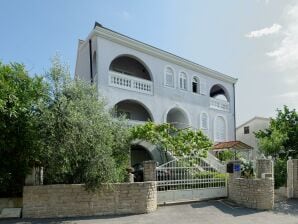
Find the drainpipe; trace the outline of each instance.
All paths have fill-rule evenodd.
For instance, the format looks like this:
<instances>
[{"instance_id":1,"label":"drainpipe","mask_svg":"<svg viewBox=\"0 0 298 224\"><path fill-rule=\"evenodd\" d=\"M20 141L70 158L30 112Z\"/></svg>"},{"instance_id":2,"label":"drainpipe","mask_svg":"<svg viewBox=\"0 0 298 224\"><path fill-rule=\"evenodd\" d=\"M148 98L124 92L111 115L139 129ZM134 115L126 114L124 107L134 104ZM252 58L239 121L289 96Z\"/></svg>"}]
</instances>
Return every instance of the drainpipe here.
<instances>
[{"instance_id":1,"label":"drainpipe","mask_svg":"<svg viewBox=\"0 0 298 224\"><path fill-rule=\"evenodd\" d=\"M92 60L92 42L90 38L89 41L89 53L90 67L90 73L91 83L92 85L94 80L93 79L93 75Z\"/></svg>"},{"instance_id":2,"label":"drainpipe","mask_svg":"<svg viewBox=\"0 0 298 224\"><path fill-rule=\"evenodd\" d=\"M235 95L235 83L233 83L233 94L234 98L233 96L234 100L234 140L236 140L236 103L235 98L236 100Z\"/></svg>"}]
</instances>

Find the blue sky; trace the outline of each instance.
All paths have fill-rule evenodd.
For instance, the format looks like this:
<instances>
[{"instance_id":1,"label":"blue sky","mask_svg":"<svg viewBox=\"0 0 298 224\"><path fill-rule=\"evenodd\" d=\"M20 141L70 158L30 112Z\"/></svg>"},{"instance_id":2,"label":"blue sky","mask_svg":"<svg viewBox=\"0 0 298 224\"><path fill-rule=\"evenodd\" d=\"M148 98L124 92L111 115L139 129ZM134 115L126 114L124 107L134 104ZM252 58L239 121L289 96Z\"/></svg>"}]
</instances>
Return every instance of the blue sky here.
<instances>
[{"instance_id":1,"label":"blue sky","mask_svg":"<svg viewBox=\"0 0 298 224\"><path fill-rule=\"evenodd\" d=\"M50 67L50 59L57 51L69 65L72 73L74 72L78 39L84 39L92 29L96 20L106 27L167 51L171 52L205 66L235 77L239 79L236 89L237 115L237 125L254 116L275 116L275 108L280 108L284 103L297 110L298 104L298 2L293 0L238 0L220 1L212 0L208 1L194 0L133 0L119 1L111 0L107 1L93 0L53 0L49 1L29 0L1 0L0 15L1 34L0 39L0 60L6 63L12 61L23 62L31 74L42 74Z\"/></svg>"}]
</instances>

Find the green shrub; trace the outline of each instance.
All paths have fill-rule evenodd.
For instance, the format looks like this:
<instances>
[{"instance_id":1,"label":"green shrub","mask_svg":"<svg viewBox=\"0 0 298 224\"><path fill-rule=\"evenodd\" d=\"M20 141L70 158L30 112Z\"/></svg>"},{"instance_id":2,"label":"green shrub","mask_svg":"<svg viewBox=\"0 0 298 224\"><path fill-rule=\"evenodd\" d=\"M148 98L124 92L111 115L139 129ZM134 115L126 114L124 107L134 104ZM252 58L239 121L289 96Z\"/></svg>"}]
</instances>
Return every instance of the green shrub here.
<instances>
[{"instance_id":1,"label":"green shrub","mask_svg":"<svg viewBox=\"0 0 298 224\"><path fill-rule=\"evenodd\" d=\"M275 160L274 165L274 172L275 188L278 188L282 186L285 186L287 181L287 161L279 158Z\"/></svg>"},{"instance_id":2,"label":"green shrub","mask_svg":"<svg viewBox=\"0 0 298 224\"><path fill-rule=\"evenodd\" d=\"M26 176L30 171L31 167L38 163L38 156L40 152L38 145L37 147L38 135L38 130L35 118L38 113L36 110L36 106L43 97L45 92L45 87L40 77L30 77L25 69L24 65L16 63L6 64L2 64L0 61L0 197L17 196L21 195Z\"/></svg>"},{"instance_id":3,"label":"green shrub","mask_svg":"<svg viewBox=\"0 0 298 224\"><path fill-rule=\"evenodd\" d=\"M58 58L54 58L53 66L47 74L48 94L48 98L47 102L39 107L40 111L39 121L40 139L40 146L43 150L41 156L41 160L44 170L45 184L63 183L68 184L85 183L88 190L98 188L102 183L120 182L124 180L129 157L129 131L126 123L115 118L107 111L105 102L97 93L95 87L83 82L70 80L70 76L66 67L61 64Z\"/></svg>"}]
</instances>

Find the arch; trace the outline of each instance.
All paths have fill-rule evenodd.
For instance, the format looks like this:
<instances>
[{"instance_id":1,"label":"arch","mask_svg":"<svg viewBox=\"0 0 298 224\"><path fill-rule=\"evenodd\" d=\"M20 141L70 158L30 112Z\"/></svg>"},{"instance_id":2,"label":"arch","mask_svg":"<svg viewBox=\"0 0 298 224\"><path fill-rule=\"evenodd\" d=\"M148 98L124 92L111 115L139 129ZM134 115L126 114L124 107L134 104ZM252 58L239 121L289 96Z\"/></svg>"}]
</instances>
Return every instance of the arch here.
<instances>
[{"instance_id":1,"label":"arch","mask_svg":"<svg viewBox=\"0 0 298 224\"><path fill-rule=\"evenodd\" d=\"M190 123L189 117L186 112L182 109L178 107L172 107L166 114L166 122L172 124L175 128L180 129L186 128L189 127Z\"/></svg>"},{"instance_id":2,"label":"arch","mask_svg":"<svg viewBox=\"0 0 298 224\"><path fill-rule=\"evenodd\" d=\"M192 79L192 84L191 82L192 86L192 92L195 93L200 93L200 81L199 77L195 76L193 76Z\"/></svg>"},{"instance_id":3,"label":"arch","mask_svg":"<svg viewBox=\"0 0 298 224\"><path fill-rule=\"evenodd\" d=\"M187 76L186 72L183 71L179 73L179 88L183 90L187 90Z\"/></svg>"},{"instance_id":4,"label":"arch","mask_svg":"<svg viewBox=\"0 0 298 224\"><path fill-rule=\"evenodd\" d=\"M122 54L124 55L120 55L113 59L111 63L110 62L109 70L121 73L135 77L151 81L153 81L153 77L151 72L147 65L140 59L135 56L126 54Z\"/></svg>"},{"instance_id":5,"label":"arch","mask_svg":"<svg viewBox=\"0 0 298 224\"><path fill-rule=\"evenodd\" d=\"M227 139L227 122L225 117L221 115L217 115L214 120L214 141L217 142L225 142Z\"/></svg>"},{"instance_id":6,"label":"arch","mask_svg":"<svg viewBox=\"0 0 298 224\"><path fill-rule=\"evenodd\" d=\"M145 147L139 144L132 144L131 147L131 165L134 166L137 164L142 164L142 162L150 160L154 160L154 157L150 151Z\"/></svg>"},{"instance_id":7,"label":"arch","mask_svg":"<svg viewBox=\"0 0 298 224\"><path fill-rule=\"evenodd\" d=\"M228 102L230 101L230 97L226 88L220 84L216 84L212 86L210 90L210 97L218 99L227 101Z\"/></svg>"},{"instance_id":8,"label":"arch","mask_svg":"<svg viewBox=\"0 0 298 224\"><path fill-rule=\"evenodd\" d=\"M136 100L129 99L120 101L115 105L116 115L118 116L125 115L127 119L135 121L144 121L142 122L149 121L153 121L153 117L151 112L148 108L147 106L146 106L142 103Z\"/></svg>"},{"instance_id":9,"label":"arch","mask_svg":"<svg viewBox=\"0 0 298 224\"><path fill-rule=\"evenodd\" d=\"M175 73L173 68L169 66L166 66L164 70L164 85L169 87L173 87L174 89L175 85Z\"/></svg>"}]
</instances>

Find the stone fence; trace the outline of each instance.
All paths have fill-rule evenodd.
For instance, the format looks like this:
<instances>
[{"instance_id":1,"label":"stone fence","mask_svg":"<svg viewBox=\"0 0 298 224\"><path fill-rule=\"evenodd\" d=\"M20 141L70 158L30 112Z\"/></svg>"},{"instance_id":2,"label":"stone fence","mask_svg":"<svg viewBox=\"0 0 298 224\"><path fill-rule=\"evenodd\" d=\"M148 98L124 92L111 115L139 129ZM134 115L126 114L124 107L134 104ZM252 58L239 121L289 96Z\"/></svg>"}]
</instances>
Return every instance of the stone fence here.
<instances>
[{"instance_id":1,"label":"stone fence","mask_svg":"<svg viewBox=\"0 0 298 224\"><path fill-rule=\"evenodd\" d=\"M0 213L3 208L21 208L22 206L22 198L18 198L17 197L13 198L0 198Z\"/></svg>"},{"instance_id":2,"label":"stone fence","mask_svg":"<svg viewBox=\"0 0 298 224\"><path fill-rule=\"evenodd\" d=\"M156 182L153 181L147 182L113 184L109 187L105 185L95 192L85 192L84 185L79 184L65 185L64 184L56 185L25 186L23 193L23 218L43 218L62 217L83 216L100 215L123 214L136 214L154 212L157 208L157 199Z\"/></svg>"},{"instance_id":3,"label":"stone fence","mask_svg":"<svg viewBox=\"0 0 298 224\"><path fill-rule=\"evenodd\" d=\"M298 198L298 159L292 159L290 158L287 162L287 197L290 198Z\"/></svg>"},{"instance_id":4,"label":"stone fence","mask_svg":"<svg viewBox=\"0 0 298 224\"><path fill-rule=\"evenodd\" d=\"M239 175L235 174L230 174L228 184L228 196L230 200L238 204L249 208L260 209L272 209L274 205L274 189L273 168L273 164L271 160L266 160L262 159L262 160L256 162L257 177L264 177L262 178L257 178L251 179L243 178L239 178Z\"/></svg>"}]
</instances>

